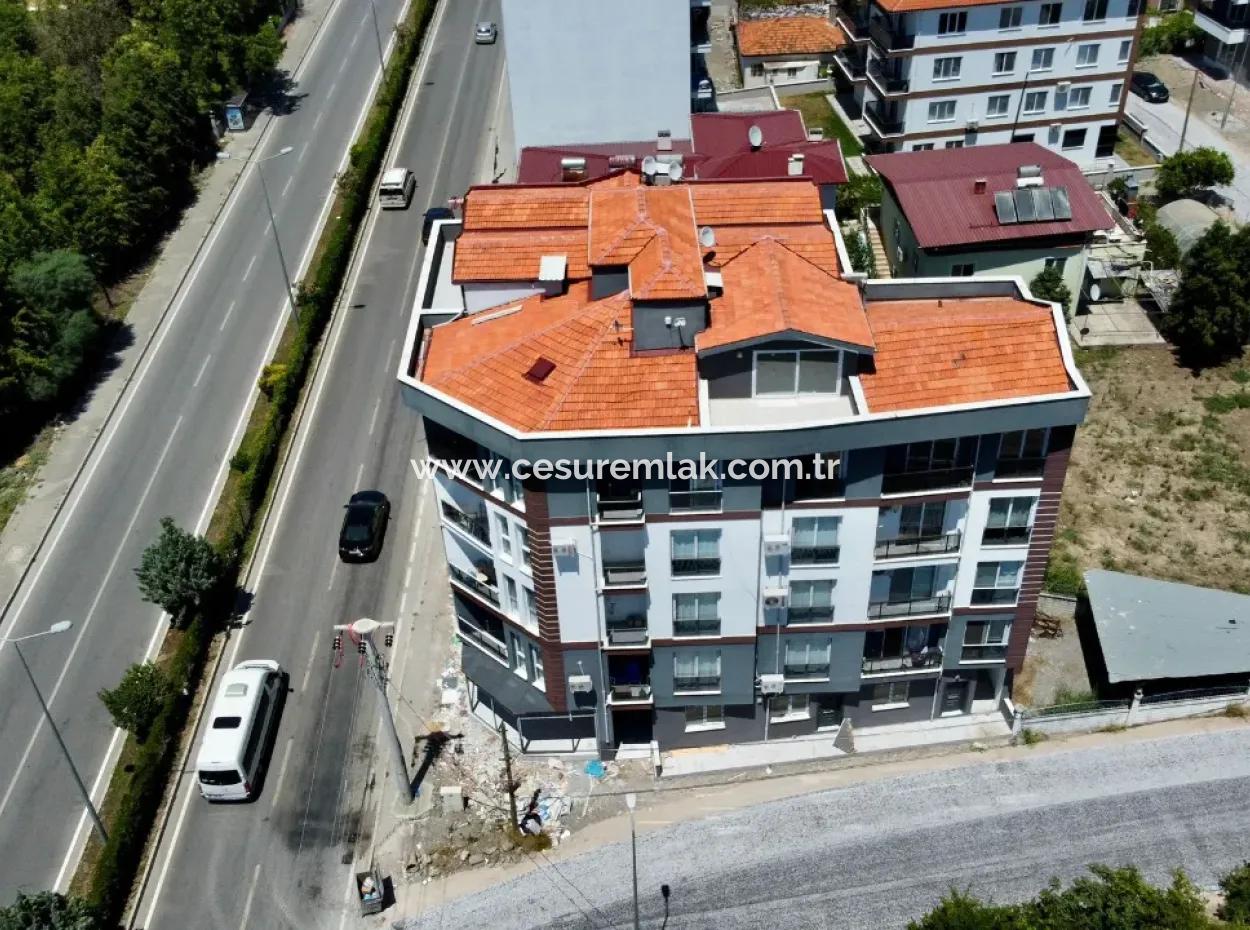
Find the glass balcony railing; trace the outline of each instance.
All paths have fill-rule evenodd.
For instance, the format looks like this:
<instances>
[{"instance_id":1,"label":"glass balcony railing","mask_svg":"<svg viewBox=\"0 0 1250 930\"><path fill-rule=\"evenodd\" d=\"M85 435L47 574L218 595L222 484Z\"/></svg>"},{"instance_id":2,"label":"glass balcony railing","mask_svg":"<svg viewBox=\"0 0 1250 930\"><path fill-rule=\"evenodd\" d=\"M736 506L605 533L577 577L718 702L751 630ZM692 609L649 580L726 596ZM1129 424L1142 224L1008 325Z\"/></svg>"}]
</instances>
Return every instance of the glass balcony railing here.
<instances>
[{"instance_id":1,"label":"glass balcony railing","mask_svg":"<svg viewBox=\"0 0 1250 930\"><path fill-rule=\"evenodd\" d=\"M1018 598L1019 592L1017 588L973 588L970 604L977 605L1014 605Z\"/></svg>"},{"instance_id":2,"label":"glass balcony railing","mask_svg":"<svg viewBox=\"0 0 1250 930\"><path fill-rule=\"evenodd\" d=\"M488 581L484 573L472 574L453 565L449 565L449 575L454 581L473 592L497 607L500 605L499 589Z\"/></svg>"},{"instance_id":3,"label":"glass balcony railing","mask_svg":"<svg viewBox=\"0 0 1250 930\"><path fill-rule=\"evenodd\" d=\"M719 636L721 628L721 622L719 618L686 619L675 619L673 621L673 633L675 637Z\"/></svg>"},{"instance_id":4,"label":"glass balcony railing","mask_svg":"<svg viewBox=\"0 0 1250 930\"><path fill-rule=\"evenodd\" d=\"M1007 644L995 644L973 645L966 644L962 646L961 661L1005 661L1007 654Z\"/></svg>"},{"instance_id":5,"label":"glass balcony railing","mask_svg":"<svg viewBox=\"0 0 1250 930\"><path fill-rule=\"evenodd\" d=\"M931 647L923 651L896 656L863 657L861 667L863 674L916 670L941 667L943 660L943 651L937 647Z\"/></svg>"},{"instance_id":6,"label":"glass balcony railing","mask_svg":"<svg viewBox=\"0 0 1250 930\"><path fill-rule=\"evenodd\" d=\"M889 540L879 540L874 547L875 558L882 559L957 553L960 547L961 533L947 533L927 536L904 536Z\"/></svg>"},{"instance_id":7,"label":"glass balcony railing","mask_svg":"<svg viewBox=\"0 0 1250 930\"><path fill-rule=\"evenodd\" d=\"M887 473L882 476L882 492L888 494L919 492L968 486L973 482L974 470L972 466L963 467Z\"/></svg>"},{"instance_id":8,"label":"glass balcony railing","mask_svg":"<svg viewBox=\"0 0 1250 930\"><path fill-rule=\"evenodd\" d=\"M983 533L982 546L988 546L1024 545L1029 542L1031 535L1031 527L1023 526L1021 527L986 527Z\"/></svg>"},{"instance_id":9,"label":"glass balcony railing","mask_svg":"<svg viewBox=\"0 0 1250 930\"><path fill-rule=\"evenodd\" d=\"M649 635L646 614L632 614L624 617L608 619L605 623L609 645L634 645L646 643Z\"/></svg>"},{"instance_id":10,"label":"glass balcony railing","mask_svg":"<svg viewBox=\"0 0 1250 930\"><path fill-rule=\"evenodd\" d=\"M894 27L889 21L880 17L873 17L869 24L869 36L882 50L886 52L913 48L915 42L915 35Z\"/></svg>"},{"instance_id":11,"label":"glass balcony railing","mask_svg":"<svg viewBox=\"0 0 1250 930\"><path fill-rule=\"evenodd\" d=\"M1014 478L1041 477L1045 466L1045 458L1037 457L1035 458L1000 458L996 464L995 473L995 478Z\"/></svg>"},{"instance_id":12,"label":"glass balcony railing","mask_svg":"<svg viewBox=\"0 0 1250 930\"><path fill-rule=\"evenodd\" d=\"M672 560L671 569L673 577L713 576L719 574L720 568L720 559L716 557L708 557L704 558L676 558Z\"/></svg>"},{"instance_id":13,"label":"glass balcony railing","mask_svg":"<svg viewBox=\"0 0 1250 930\"><path fill-rule=\"evenodd\" d=\"M651 687L649 683L624 683L612 682L609 687L610 699L615 702L638 700L648 700L651 696Z\"/></svg>"},{"instance_id":14,"label":"glass balcony railing","mask_svg":"<svg viewBox=\"0 0 1250 930\"><path fill-rule=\"evenodd\" d=\"M839 561L840 547L836 545L799 545L791 544L790 561L792 565L808 565L835 564Z\"/></svg>"},{"instance_id":15,"label":"glass balcony railing","mask_svg":"<svg viewBox=\"0 0 1250 930\"><path fill-rule=\"evenodd\" d=\"M674 692L720 691L720 676L679 676L674 677Z\"/></svg>"},{"instance_id":16,"label":"glass balcony railing","mask_svg":"<svg viewBox=\"0 0 1250 930\"><path fill-rule=\"evenodd\" d=\"M949 595L932 595L902 600L890 600L870 603L868 613L870 618L902 617L946 613L950 610L951 599Z\"/></svg>"},{"instance_id":17,"label":"glass balcony railing","mask_svg":"<svg viewBox=\"0 0 1250 930\"><path fill-rule=\"evenodd\" d=\"M644 561L621 561L619 562L605 562L603 566L604 586L640 586L646 584L646 569Z\"/></svg>"},{"instance_id":18,"label":"glass balcony railing","mask_svg":"<svg viewBox=\"0 0 1250 930\"><path fill-rule=\"evenodd\" d=\"M881 92L890 95L907 93L910 86L909 78L885 64L879 59L873 59L867 70L872 81Z\"/></svg>"},{"instance_id":19,"label":"glass balcony railing","mask_svg":"<svg viewBox=\"0 0 1250 930\"><path fill-rule=\"evenodd\" d=\"M829 679L830 667L829 662L813 663L793 663L787 662L784 666L784 678L789 679Z\"/></svg>"},{"instance_id":20,"label":"glass balcony railing","mask_svg":"<svg viewBox=\"0 0 1250 930\"><path fill-rule=\"evenodd\" d=\"M835 608L831 605L809 606L797 606L791 605L786 612L786 620L789 625L816 624L833 622Z\"/></svg>"},{"instance_id":21,"label":"glass balcony railing","mask_svg":"<svg viewBox=\"0 0 1250 930\"><path fill-rule=\"evenodd\" d=\"M597 499L597 510L599 521L606 522L637 521L643 519L644 511L641 492L633 494L614 496L608 496L600 495Z\"/></svg>"},{"instance_id":22,"label":"glass balcony railing","mask_svg":"<svg viewBox=\"0 0 1250 930\"><path fill-rule=\"evenodd\" d=\"M490 543L490 538L486 516L484 512L479 514L470 514L456 507L445 500L441 505L444 518L489 547Z\"/></svg>"}]
</instances>

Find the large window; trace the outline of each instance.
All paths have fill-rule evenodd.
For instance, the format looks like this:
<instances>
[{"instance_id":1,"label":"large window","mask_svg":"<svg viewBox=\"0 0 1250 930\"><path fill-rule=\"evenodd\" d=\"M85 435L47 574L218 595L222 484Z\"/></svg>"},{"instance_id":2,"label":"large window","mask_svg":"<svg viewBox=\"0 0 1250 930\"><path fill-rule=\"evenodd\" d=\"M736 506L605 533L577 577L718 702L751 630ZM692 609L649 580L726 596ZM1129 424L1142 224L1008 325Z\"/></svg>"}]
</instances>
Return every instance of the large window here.
<instances>
[{"instance_id":1,"label":"large window","mask_svg":"<svg viewBox=\"0 0 1250 930\"><path fill-rule=\"evenodd\" d=\"M1040 7L1038 25L1044 27L1055 26L1060 23L1062 12L1062 2L1043 3Z\"/></svg>"},{"instance_id":2,"label":"large window","mask_svg":"<svg viewBox=\"0 0 1250 930\"><path fill-rule=\"evenodd\" d=\"M535 596L531 590L527 588L522 588L522 592L525 611L525 618L528 624L536 627L538 620Z\"/></svg>"},{"instance_id":3,"label":"large window","mask_svg":"<svg viewBox=\"0 0 1250 930\"><path fill-rule=\"evenodd\" d=\"M991 501L986 526L982 540L982 546L1023 545L1029 541L1031 530L1031 519L1036 498L1032 497L1016 497L1012 498L996 498Z\"/></svg>"},{"instance_id":4,"label":"large window","mask_svg":"<svg viewBox=\"0 0 1250 930\"><path fill-rule=\"evenodd\" d=\"M1048 443L1048 429L1034 429L1004 433L1000 441L996 477L1037 477L1041 475L1044 467Z\"/></svg>"},{"instance_id":5,"label":"large window","mask_svg":"<svg viewBox=\"0 0 1250 930\"><path fill-rule=\"evenodd\" d=\"M985 621L969 621L965 629L961 661L1000 661L1005 659L1012 621L1006 618L996 618Z\"/></svg>"},{"instance_id":6,"label":"large window","mask_svg":"<svg viewBox=\"0 0 1250 930\"><path fill-rule=\"evenodd\" d=\"M1120 43L1118 55L1118 63L1126 63L1130 59L1132 44L1132 40L1124 40Z\"/></svg>"},{"instance_id":7,"label":"large window","mask_svg":"<svg viewBox=\"0 0 1250 930\"><path fill-rule=\"evenodd\" d=\"M1023 8L1018 6L1013 7L1005 7L1000 10L1000 18L999 29L1004 30L1020 28L1022 24L1023 12Z\"/></svg>"},{"instance_id":8,"label":"large window","mask_svg":"<svg viewBox=\"0 0 1250 930\"><path fill-rule=\"evenodd\" d=\"M882 489L884 493L904 493L968 485L972 479L978 444L976 436L913 443L889 447L886 453Z\"/></svg>"},{"instance_id":9,"label":"large window","mask_svg":"<svg viewBox=\"0 0 1250 930\"><path fill-rule=\"evenodd\" d=\"M720 530L692 530L690 531L674 531L671 536L672 576L677 577L716 575L720 570L720 561L719 552Z\"/></svg>"},{"instance_id":10,"label":"large window","mask_svg":"<svg viewBox=\"0 0 1250 930\"><path fill-rule=\"evenodd\" d=\"M1023 561L983 562L977 565L971 601L972 605L986 605L1015 604L1018 597Z\"/></svg>"},{"instance_id":11,"label":"large window","mask_svg":"<svg viewBox=\"0 0 1250 930\"><path fill-rule=\"evenodd\" d=\"M928 123L953 121L955 117L956 107L956 102L952 100L946 101L938 101L930 103L928 109Z\"/></svg>"},{"instance_id":12,"label":"large window","mask_svg":"<svg viewBox=\"0 0 1250 930\"><path fill-rule=\"evenodd\" d=\"M798 394L839 394L841 353L835 350L788 350L784 351L761 351L755 353L754 396L790 396Z\"/></svg>"},{"instance_id":13,"label":"large window","mask_svg":"<svg viewBox=\"0 0 1250 930\"><path fill-rule=\"evenodd\" d=\"M1071 130L1065 131L1062 138L1062 149L1067 150L1080 149L1084 147L1087 131L1085 128Z\"/></svg>"},{"instance_id":14,"label":"large window","mask_svg":"<svg viewBox=\"0 0 1250 930\"><path fill-rule=\"evenodd\" d=\"M987 117L995 117L1008 115L1009 109L1010 95L1006 94L1000 95L993 95L988 98L986 112Z\"/></svg>"},{"instance_id":15,"label":"large window","mask_svg":"<svg viewBox=\"0 0 1250 930\"><path fill-rule=\"evenodd\" d=\"M512 540L510 526L508 519L504 515L496 513L497 531L501 555L508 561L512 561Z\"/></svg>"},{"instance_id":16,"label":"large window","mask_svg":"<svg viewBox=\"0 0 1250 930\"><path fill-rule=\"evenodd\" d=\"M837 564L839 556L838 537L840 518L834 517L818 517L816 518L795 518L792 525L791 536L791 564L800 565Z\"/></svg>"},{"instance_id":17,"label":"large window","mask_svg":"<svg viewBox=\"0 0 1250 930\"><path fill-rule=\"evenodd\" d=\"M1023 112L1026 114L1035 114L1045 112L1048 92L1044 91L1031 91L1025 93L1023 105Z\"/></svg>"},{"instance_id":18,"label":"large window","mask_svg":"<svg viewBox=\"0 0 1250 930\"><path fill-rule=\"evenodd\" d=\"M1087 108L1090 103L1092 90L1091 87L1086 86L1071 89L1068 94L1067 109L1080 109Z\"/></svg>"},{"instance_id":19,"label":"large window","mask_svg":"<svg viewBox=\"0 0 1250 930\"><path fill-rule=\"evenodd\" d=\"M946 516L946 503L939 501L921 504L907 505L893 510L898 516L898 523L891 536L888 517L884 512L879 522L874 555L880 559L957 552L961 536L958 532L943 533Z\"/></svg>"},{"instance_id":20,"label":"large window","mask_svg":"<svg viewBox=\"0 0 1250 930\"><path fill-rule=\"evenodd\" d=\"M960 76L962 58L957 57L939 57L934 60L933 69L933 79L937 81L954 80Z\"/></svg>"},{"instance_id":21,"label":"large window","mask_svg":"<svg viewBox=\"0 0 1250 930\"><path fill-rule=\"evenodd\" d=\"M1108 102L1112 105L1118 106L1123 90L1123 85L1120 81L1110 86Z\"/></svg>"},{"instance_id":22,"label":"large window","mask_svg":"<svg viewBox=\"0 0 1250 930\"><path fill-rule=\"evenodd\" d=\"M811 704L809 694L781 694L771 696L768 703L769 723L780 723L793 722L810 719L811 713Z\"/></svg>"},{"instance_id":23,"label":"large window","mask_svg":"<svg viewBox=\"0 0 1250 930\"><path fill-rule=\"evenodd\" d=\"M909 682L904 681L875 685L872 692L872 710L876 711L881 710L902 709L908 706L909 694Z\"/></svg>"},{"instance_id":24,"label":"large window","mask_svg":"<svg viewBox=\"0 0 1250 930\"><path fill-rule=\"evenodd\" d=\"M722 483L720 478L675 478L670 481L669 502L670 511L717 511L721 509L722 495Z\"/></svg>"},{"instance_id":25,"label":"large window","mask_svg":"<svg viewBox=\"0 0 1250 930\"><path fill-rule=\"evenodd\" d=\"M724 729L724 705L696 705L685 707L685 732L695 732Z\"/></svg>"},{"instance_id":26,"label":"large window","mask_svg":"<svg viewBox=\"0 0 1250 930\"><path fill-rule=\"evenodd\" d=\"M721 669L719 652L682 650L674 654L674 690L678 692L707 691L719 691Z\"/></svg>"},{"instance_id":27,"label":"large window","mask_svg":"<svg viewBox=\"0 0 1250 930\"><path fill-rule=\"evenodd\" d=\"M944 641L947 628L945 624L929 626L896 627L883 630L871 630L866 633L862 667L864 673L881 673L941 667Z\"/></svg>"},{"instance_id":28,"label":"large window","mask_svg":"<svg viewBox=\"0 0 1250 930\"><path fill-rule=\"evenodd\" d=\"M719 610L720 593L712 592L674 594L673 603L673 633L675 637L708 636L719 636L721 625Z\"/></svg>"},{"instance_id":29,"label":"large window","mask_svg":"<svg viewBox=\"0 0 1250 930\"><path fill-rule=\"evenodd\" d=\"M1093 22L1105 20L1107 16L1108 0L1086 0L1083 16L1084 22Z\"/></svg>"},{"instance_id":30,"label":"large window","mask_svg":"<svg viewBox=\"0 0 1250 930\"><path fill-rule=\"evenodd\" d=\"M787 639L785 643L784 664L784 674L787 679L814 680L824 680L829 678L831 647L831 640Z\"/></svg>"},{"instance_id":31,"label":"large window","mask_svg":"<svg viewBox=\"0 0 1250 930\"><path fill-rule=\"evenodd\" d=\"M939 35L949 35L962 34L966 31L967 15L966 11L940 13L938 31Z\"/></svg>"},{"instance_id":32,"label":"large window","mask_svg":"<svg viewBox=\"0 0 1250 930\"><path fill-rule=\"evenodd\" d=\"M1077 67L1086 67L1096 65L1099 54L1099 45L1096 43L1085 44L1079 45L1077 49Z\"/></svg>"},{"instance_id":33,"label":"large window","mask_svg":"<svg viewBox=\"0 0 1250 930\"><path fill-rule=\"evenodd\" d=\"M949 610L950 598L945 592L945 584L940 581L938 566L926 565L873 573L872 592L869 607L869 616L873 619L943 613Z\"/></svg>"},{"instance_id":34,"label":"large window","mask_svg":"<svg viewBox=\"0 0 1250 930\"><path fill-rule=\"evenodd\" d=\"M951 266L951 277L972 277L975 273L975 263L956 263Z\"/></svg>"},{"instance_id":35,"label":"large window","mask_svg":"<svg viewBox=\"0 0 1250 930\"><path fill-rule=\"evenodd\" d=\"M790 586L790 599L787 618L787 622L790 626L814 623L829 623L833 621L834 615L833 593L835 588L835 581L826 579L802 581L792 580Z\"/></svg>"},{"instance_id":36,"label":"large window","mask_svg":"<svg viewBox=\"0 0 1250 930\"><path fill-rule=\"evenodd\" d=\"M513 578L504 575L505 587L505 608L508 613L513 616L518 616L520 608L517 583Z\"/></svg>"},{"instance_id":37,"label":"large window","mask_svg":"<svg viewBox=\"0 0 1250 930\"><path fill-rule=\"evenodd\" d=\"M1033 51L1030 70L1034 72L1043 71L1048 71L1053 68L1054 54L1054 48L1040 48Z\"/></svg>"},{"instance_id":38,"label":"large window","mask_svg":"<svg viewBox=\"0 0 1250 930\"><path fill-rule=\"evenodd\" d=\"M1017 53L1014 51L1009 52L999 52L995 54L994 59L993 73L997 75L1006 74L1013 72L1015 68L1016 58Z\"/></svg>"},{"instance_id":39,"label":"large window","mask_svg":"<svg viewBox=\"0 0 1250 930\"><path fill-rule=\"evenodd\" d=\"M532 683L541 690L545 690L545 685L544 668L541 651L538 646L531 644L529 648L530 663L532 672Z\"/></svg>"}]
</instances>

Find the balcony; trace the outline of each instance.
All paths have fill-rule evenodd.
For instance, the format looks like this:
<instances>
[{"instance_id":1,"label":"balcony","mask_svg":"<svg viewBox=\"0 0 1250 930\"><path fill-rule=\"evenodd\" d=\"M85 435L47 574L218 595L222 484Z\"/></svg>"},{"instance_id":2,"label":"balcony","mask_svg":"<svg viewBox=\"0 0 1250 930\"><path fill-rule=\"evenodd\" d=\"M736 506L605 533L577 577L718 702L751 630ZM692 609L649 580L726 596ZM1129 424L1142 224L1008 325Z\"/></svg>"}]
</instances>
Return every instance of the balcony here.
<instances>
[{"instance_id":1,"label":"balcony","mask_svg":"<svg viewBox=\"0 0 1250 930\"><path fill-rule=\"evenodd\" d=\"M827 680L830 676L830 665L828 661L817 663L785 663L783 668L785 680Z\"/></svg>"},{"instance_id":2,"label":"balcony","mask_svg":"<svg viewBox=\"0 0 1250 930\"><path fill-rule=\"evenodd\" d=\"M880 657L863 657L861 668L862 674L876 674L913 671L940 668L943 661L943 650L939 647L931 647L923 651L896 656Z\"/></svg>"},{"instance_id":3,"label":"balcony","mask_svg":"<svg viewBox=\"0 0 1250 930\"><path fill-rule=\"evenodd\" d=\"M675 676L674 681L674 693L705 692L715 692L720 690L721 680L719 675L712 676Z\"/></svg>"},{"instance_id":4,"label":"balcony","mask_svg":"<svg viewBox=\"0 0 1250 930\"><path fill-rule=\"evenodd\" d=\"M614 646L641 645L647 643L649 636L647 625L647 618L645 614L631 614L620 618L608 618L605 623L609 645Z\"/></svg>"},{"instance_id":5,"label":"balcony","mask_svg":"<svg viewBox=\"0 0 1250 930\"><path fill-rule=\"evenodd\" d=\"M441 505L444 518L489 548L491 543L486 515L484 510L474 515L463 511L447 501L443 501Z\"/></svg>"},{"instance_id":6,"label":"balcony","mask_svg":"<svg viewBox=\"0 0 1250 930\"><path fill-rule=\"evenodd\" d=\"M500 607L500 599L498 589L491 581L489 574L480 570L472 574L450 564L448 570L452 581L467 589L496 607Z\"/></svg>"},{"instance_id":7,"label":"balcony","mask_svg":"<svg viewBox=\"0 0 1250 930\"><path fill-rule=\"evenodd\" d=\"M819 606L806 606L800 607L790 606L786 613L787 625L815 624L832 623L834 618L834 607L830 605L821 605Z\"/></svg>"},{"instance_id":8,"label":"balcony","mask_svg":"<svg viewBox=\"0 0 1250 930\"><path fill-rule=\"evenodd\" d=\"M897 136L903 134L903 120L895 114L888 115L883 113L878 103L868 103L864 108L863 115L870 128L881 139L888 137Z\"/></svg>"},{"instance_id":9,"label":"balcony","mask_svg":"<svg viewBox=\"0 0 1250 930\"><path fill-rule=\"evenodd\" d=\"M648 683L612 683L609 687L609 701L613 704L626 704L636 702L650 702L652 694L651 687Z\"/></svg>"},{"instance_id":10,"label":"balcony","mask_svg":"<svg viewBox=\"0 0 1250 930\"><path fill-rule=\"evenodd\" d=\"M718 490L698 490L694 491L670 491L669 498L669 508L671 512L706 511L720 511L722 504L722 492Z\"/></svg>"},{"instance_id":11,"label":"balcony","mask_svg":"<svg viewBox=\"0 0 1250 930\"><path fill-rule=\"evenodd\" d=\"M635 655L614 655L608 657L608 701L613 704L646 703L651 701L652 691L649 679L650 661L647 657Z\"/></svg>"},{"instance_id":12,"label":"balcony","mask_svg":"<svg viewBox=\"0 0 1250 930\"><path fill-rule=\"evenodd\" d=\"M873 59L866 70L870 80L879 93L885 96L904 95L909 92L910 80L899 72L897 68L897 61L888 66L879 59Z\"/></svg>"},{"instance_id":13,"label":"balcony","mask_svg":"<svg viewBox=\"0 0 1250 930\"><path fill-rule=\"evenodd\" d=\"M475 626L462 616L458 618L458 632L461 637L470 641L507 665L508 659L508 649L506 644L487 631Z\"/></svg>"},{"instance_id":14,"label":"balcony","mask_svg":"<svg viewBox=\"0 0 1250 930\"><path fill-rule=\"evenodd\" d=\"M673 633L675 637L719 636L721 628L720 618L686 619L674 619L673 621Z\"/></svg>"},{"instance_id":15,"label":"balcony","mask_svg":"<svg viewBox=\"0 0 1250 930\"><path fill-rule=\"evenodd\" d=\"M1008 459L1000 458L997 463L995 471L995 478L1042 478L1046 458L1037 457L1035 458L1016 458Z\"/></svg>"},{"instance_id":16,"label":"balcony","mask_svg":"<svg viewBox=\"0 0 1250 930\"><path fill-rule=\"evenodd\" d=\"M943 594L909 599L875 602L869 604L868 613L869 618L876 619L918 616L949 613L951 602L950 595Z\"/></svg>"},{"instance_id":17,"label":"balcony","mask_svg":"<svg viewBox=\"0 0 1250 930\"><path fill-rule=\"evenodd\" d=\"M1012 546L1028 544L1031 536L1031 527L985 527L982 538L982 546Z\"/></svg>"},{"instance_id":18,"label":"balcony","mask_svg":"<svg viewBox=\"0 0 1250 930\"><path fill-rule=\"evenodd\" d=\"M836 545L791 546L790 565L816 565L837 564L840 554L840 547Z\"/></svg>"},{"instance_id":19,"label":"balcony","mask_svg":"<svg viewBox=\"0 0 1250 930\"><path fill-rule=\"evenodd\" d=\"M709 576L719 575L721 561L717 556L708 558L685 558L673 559L671 565L671 573L674 578Z\"/></svg>"},{"instance_id":20,"label":"balcony","mask_svg":"<svg viewBox=\"0 0 1250 930\"><path fill-rule=\"evenodd\" d=\"M1007 657L1007 644L968 645L964 644L959 661L964 662L1005 661Z\"/></svg>"},{"instance_id":21,"label":"balcony","mask_svg":"<svg viewBox=\"0 0 1250 930\"><path fill-rule=\"evenodd\" d=\"M962 536L959 532L925 536L901 537L891 540L878 540L873 552L877 559L885 559L953 554L957 554L960 548Z\"/></svg>"},{"instance_id":22,"label":"balcony","mask_svg":"<svg viewBox=\"0 0 1250 930\"><path fill-rule=\"evenodd\" d=\"M1239 45L1245 41L1247 31L1244 22L1233 24L1222 22L1220 13L1212 7L1200 6L1194 10L1194 24L1205 33L1216 38L1225 45Z\"/></svg>"},{"instance_id":23,"label":"balcony","mask_svg":"<svg viewBox=\"0 0 1250 930\"><path fill-rule=\"evenodd\" d=\"M617 561L615 562L605 562L603 566L603 582L605 587L638 587L646 585L646 572L645 561Z\"/></svg>"},{"instance_id":24,"label":"balcony","mask_svg":"<svg viewBox=\"0 0 1250 930\"><path fill-rule=\"evenodd\" d=\"M915 43L915 35L907 33L892 26L886 18L876 17L869 22L869 37L883 52L887 52L911 49Z\"/></svg>"},{"instance_id":25,"label":"balcony","mask_svg":"<svg viewBox=\"0 0 1250 930\"><path fill-rule=\"evenodd\" d=\"M597 496L597 514L600 522L637 522L643 520L644 512L641 491L630 494L605 494Z\"/></svg>"},{"instance_id":26,"label":"balcony","mask_svg":"<svg viewBox=\"0 0 1250 930\"><path fill-rule=\"evenodd\" d=\"M930 491L971 486L974 475L974 469L971 465L961 467L890 473L884 473L882 480L882 494L920 493Z\"/></svg>"},{"instance_id":27,"label":"balcony","mask_svg":"<svg viewBox=\"0 0 1250 930\"><path fill-rule=\"evenodd\" d=\"M842 73L845 79L853 83L861 83L866 80L866 66L862 59L854 55L849 55L844 52L837 52L833 57L834 64Z\"/></svg>"},{"instance_id":28,"label":"balcony","mask_svg":"<svg viewBox=\"0 0 1250 930\"><path fill-rule=\"evenodd\" d=\"M836 17L837 24L850 41L857 43L866 43L869 39L869 19L865 12L851 12L839 10Z\"/></svg>"},{"instance_id":29,"label":"balcony","mask_svg":"<svg viewBox=\"0 0 1250 930\"><path fill-rule=\"evenodd\" d=\"M970 604L974 606L1009 605L1016 604L1019 593L1018 588L973 588Z\"/></svg>"}]
</instances>

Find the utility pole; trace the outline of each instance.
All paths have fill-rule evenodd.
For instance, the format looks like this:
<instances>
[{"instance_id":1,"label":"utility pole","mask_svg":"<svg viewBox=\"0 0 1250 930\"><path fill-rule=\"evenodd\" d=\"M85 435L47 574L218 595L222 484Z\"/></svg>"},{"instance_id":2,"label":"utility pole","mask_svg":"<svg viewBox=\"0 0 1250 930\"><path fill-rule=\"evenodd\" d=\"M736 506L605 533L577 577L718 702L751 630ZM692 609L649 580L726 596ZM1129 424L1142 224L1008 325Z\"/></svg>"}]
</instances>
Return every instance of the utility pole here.
<instances>
[{"instance_id":1,"label":"utility pole","mask_svg":"<svg viewBox=\"0 0 1250 930\"><path fill-rule=\"evenodd\" d=\"M372 640L372 633L384 628L387 646L392 645L394 624L389 622L381 623L368 618L362 618L350 624L335 626L334 649L340 654L342 650L342 632L346 631L358 640L358 650L363 659L367 675L377 690L380 717L388 732L393 756L392 768L400 796L405 804L412 803L413 793L404 755L387 694L387 673L385 665Z\"/></svg>"},{"instance_id":2,"label":"utility pole","mask_svg":"<svg viewBox=\"0 0 1250 930\"><path fill-rule=\"evenodd\" d=\"M1184 143L1195 93L1199 80L1199 72L1195 67L1194 75L1189 94L1177 150L1177 154L1183 152Z\"/></svg>"},{"instance_id":3,"label":"utility pole","mask_svg":"<svg viewBox=\"0 0 1250 930\"><path fill-rule=\"evenodd\" d=\"M1243 42L1240 59L1236 61L1231 69L1232 87L1227 105L1222 118L1220 126L1221 132L1225 127L1231 110L1238 86L1237 72L1244 67L1246 56L1247 48L1250 48L1250 43Z\"/></svg>"},{"instance_id":4,"label":"utility pole","mask_svg":"<svg viewBox=\"0 0 1250 930\"><path fill-rule=\"evenodd\" d=\"M508 795L512 829L519 829L519 822L515 791L515 785L511 762L510 748L506 733L506 724L500 720L498 729L502 745L506 784Z\"/></svg>"},{"instance_id":5,"label":"utility pole","mask_svg":"<svg viewBox=\"0 0 1250 930\"><path fill-rule=\"evenodd\" d=\"M633 910L633 924L634 930L640 930L640 920L637 865L636 829L634 817L634 813L636 806L636 794L628 793L624 796L629 818L631 837L631 863Z\"/></svg>"}]
</instances>

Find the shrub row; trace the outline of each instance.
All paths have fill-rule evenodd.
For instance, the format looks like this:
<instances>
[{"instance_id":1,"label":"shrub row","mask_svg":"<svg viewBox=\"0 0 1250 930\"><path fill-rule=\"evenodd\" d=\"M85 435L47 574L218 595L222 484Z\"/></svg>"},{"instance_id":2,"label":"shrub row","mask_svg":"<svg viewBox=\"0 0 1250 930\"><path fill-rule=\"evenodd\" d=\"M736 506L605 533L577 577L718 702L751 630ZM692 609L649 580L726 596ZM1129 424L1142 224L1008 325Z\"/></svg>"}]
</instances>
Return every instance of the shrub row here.
<instances>
[{"instance_id":1,"label":"shrub row","mask_svg":"<svg viewBox=\"0 0 1250 930\"><path fill-rule=\"evenodd\" d=\"M163 662L171 684L171 695L142 743L129 738L109 793L120 793L111 809L108 841L100 848L87 882L87 899L112 920L121 919L172 767L213 636L234 608L234 594L256 519L268 490L290 419L303 390L315 348L322 335L347 272L353 244L362 221L426 31L437 0L412 0L408 21L400 28L397 45L359 141L351 149L349 169L340 180L338 197L318 244L310 271L297 296L298 322L290 325L260 383L262 393L240 448L232 459L232 473L216 509L210 535L228 565L220 592L184 629L172 631Z\"/></svg>"}]
</instances>

